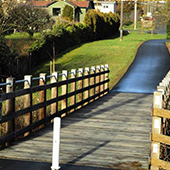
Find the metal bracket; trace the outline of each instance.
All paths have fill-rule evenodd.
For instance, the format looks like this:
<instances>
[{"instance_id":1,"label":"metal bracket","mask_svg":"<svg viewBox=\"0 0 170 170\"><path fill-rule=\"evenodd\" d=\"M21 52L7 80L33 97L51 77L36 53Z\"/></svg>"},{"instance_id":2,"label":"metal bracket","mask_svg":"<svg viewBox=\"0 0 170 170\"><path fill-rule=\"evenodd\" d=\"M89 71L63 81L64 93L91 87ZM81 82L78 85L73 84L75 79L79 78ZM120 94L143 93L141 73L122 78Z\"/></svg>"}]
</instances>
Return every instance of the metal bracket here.
<instances>
[{"instance_id":1,"label":"metal bracket","mask_svg":"<svg viewBox=\"0 0 170 170\"><path fill-rule=\"evenodd\" d=\"M13 80L11 79L12 80L8 80L7 83L10 83L8 84L10 88L13 86Z\"/></svg>"}]
</instances>

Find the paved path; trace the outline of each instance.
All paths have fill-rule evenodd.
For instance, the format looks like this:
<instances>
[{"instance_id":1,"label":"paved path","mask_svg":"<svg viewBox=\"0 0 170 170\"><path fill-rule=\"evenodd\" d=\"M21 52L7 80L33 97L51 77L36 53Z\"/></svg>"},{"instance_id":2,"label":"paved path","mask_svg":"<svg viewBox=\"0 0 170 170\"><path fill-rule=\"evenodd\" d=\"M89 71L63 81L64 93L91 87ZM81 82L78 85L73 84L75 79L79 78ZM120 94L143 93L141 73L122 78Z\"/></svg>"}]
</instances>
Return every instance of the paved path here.
<instances>
[{"instance_id":1,"label":"paved path","mask_svg":"<svg viewBox=\"0 0 170 170\"><path fill-rule=\"evenodd\" d=\"M152 40L144 43L139 49L137 57L125 75L112 91L115 93L110 93L104 97L80 110L62 119L60 156L61 170L109 170L113 169L117 170L121 170L125 169L130 170L136 170L140 168L138 167L147 169L148 165L148 158L150 151L150 143L151 121L150 110L152 103L153 94L147 94L153 92L160 81L169 69L170 64L168 51L164 45L165 40ZM16 142L9 148L0 151L0 170L49 170L51 165L52 145L52 126L48 126L41 131L34 133L23 140ZM119 92L127 92L125 93L117 93Z\"/></svg>"},{"instance_id":2,"label":"paved path","mask_svg":"<svg viewBox=\"0 0 170 170\"><path fill-rule=\"evenodd\" d=\"M134 61L124 76L113 89L112 91L114 92L118 92L139 93L152 93L155 91L158 84L170 69L170 56L167 48L165 45L165 40L151 40L144 42L139 49L137 53L136 57Z\"/></svg>"}]
</instances>

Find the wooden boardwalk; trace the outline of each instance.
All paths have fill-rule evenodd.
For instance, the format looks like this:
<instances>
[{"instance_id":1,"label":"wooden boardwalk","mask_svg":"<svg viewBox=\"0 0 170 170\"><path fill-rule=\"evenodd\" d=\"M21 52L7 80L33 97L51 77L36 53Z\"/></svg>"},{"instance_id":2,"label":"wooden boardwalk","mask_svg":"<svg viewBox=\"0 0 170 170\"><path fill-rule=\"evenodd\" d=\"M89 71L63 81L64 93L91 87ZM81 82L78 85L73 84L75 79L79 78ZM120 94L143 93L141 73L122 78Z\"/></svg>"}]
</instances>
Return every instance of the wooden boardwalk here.
<instances>
[{"instance_id":1,"label":"wooden boardwalk","mask_svg":"<svg viewBox=\"0 0 170 170\"><path fill-rule=\"evenodd\" d=\"M136 167L140 166L146 169L148 168L148 159L150 151L150 136L152 120L151 122L150 110L152 103L152 99L153 95L149 94L112 93L109 94L92 103L80 110L62 119L60 155L60 164L70 164L100 167L118 168L132 166ZM32 134L23 140L15 142L11 147L0 151L0 157L40 161L51 162L52 148L52 125L46 127L38 132Z\"/></svg>"}]
</instances>

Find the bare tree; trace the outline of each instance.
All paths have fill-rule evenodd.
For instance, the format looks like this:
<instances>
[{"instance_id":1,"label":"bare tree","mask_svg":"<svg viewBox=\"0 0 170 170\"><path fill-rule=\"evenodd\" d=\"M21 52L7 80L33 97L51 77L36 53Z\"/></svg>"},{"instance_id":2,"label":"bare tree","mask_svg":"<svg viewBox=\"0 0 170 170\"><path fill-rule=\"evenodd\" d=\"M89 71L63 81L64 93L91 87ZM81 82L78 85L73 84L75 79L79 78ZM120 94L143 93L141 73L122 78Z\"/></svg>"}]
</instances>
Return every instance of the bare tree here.
<instances>
[{"instance_id":1,"label":"bare tree","mask_svg":"<svg viewBox=\"0 0 170 170\"><path fill-rule=\"evenodd\" d=\"M4 35L4 34L13 29L14 25L11 21L11 17L8 15L8 11L12 9L15 4L15 2L4 2L0 1L0 37L1 39Z\"/></svg>"},{"instance_id":2,"label":"bare tree","mask_svg":"<svg viewBox=\"0 0 170 170\"><path fill-rule=\"evenodd\" d=\"M8 11L8 15L11 19L11 21L17 30L29 33L30 36L33 36L34 33L37 32L47 29L51 28L54 22L51 18L47 11L48 10L33 7L31 4L26 3L18 3L12 8Z\"/></svg>"},{"instance_id":3,"label":"bare tree","mask_svg":"<svg viewBox=\"0 0 170 170\"><path fill-rule=\"evenodd\" d=\"M159 7L156 12L155 15L158 22L167 24L170 19L170 2L168 1L167 0L166 4L162 5L159 5Z\"/></svg>"}]
</instances>

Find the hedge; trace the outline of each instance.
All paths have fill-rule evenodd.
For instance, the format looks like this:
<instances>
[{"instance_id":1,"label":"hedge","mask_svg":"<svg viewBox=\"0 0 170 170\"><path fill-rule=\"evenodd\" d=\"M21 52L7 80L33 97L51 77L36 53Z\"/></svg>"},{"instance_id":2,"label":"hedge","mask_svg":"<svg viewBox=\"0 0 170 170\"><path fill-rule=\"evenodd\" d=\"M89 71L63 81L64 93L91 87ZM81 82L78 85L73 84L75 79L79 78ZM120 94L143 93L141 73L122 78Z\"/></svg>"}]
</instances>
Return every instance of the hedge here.
<instances>
[{"instance_id":1,"label":"hedge","mask_svg":"<svg viewBox=\"0 0 170 170\"><path fill-rule=\"evenodd\" d=\"M118 14L113 13L105 14L95 10L89 10L86 14L85 16L84 23L79 23L73 24L73 23L65 25L63 24L59 24L53 27L53 30L43 33L42 34L40 39L36 40L30 48L30 52L32 53L32 67L36 66L40 63L50 59L50 57L51 59L53 54L53 50L55 47L55 52L58 53L70 47L77 45L81 43L97 40L106 38L107 37L115 34L118 32L120 23L119 16Z\"/></svg>"},{"instance_id":2,"label":"hedge","mask_svg":"<svg viewBox=\"0 0 170 170\"><path fill-rule=\"evenodd\" d=\"M170 41L170 19L167 24L166 30L167 34L167 39L169 39Z\"/></svg>"}]
</instances>

